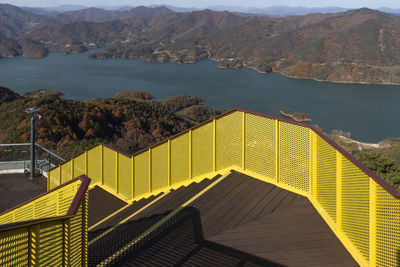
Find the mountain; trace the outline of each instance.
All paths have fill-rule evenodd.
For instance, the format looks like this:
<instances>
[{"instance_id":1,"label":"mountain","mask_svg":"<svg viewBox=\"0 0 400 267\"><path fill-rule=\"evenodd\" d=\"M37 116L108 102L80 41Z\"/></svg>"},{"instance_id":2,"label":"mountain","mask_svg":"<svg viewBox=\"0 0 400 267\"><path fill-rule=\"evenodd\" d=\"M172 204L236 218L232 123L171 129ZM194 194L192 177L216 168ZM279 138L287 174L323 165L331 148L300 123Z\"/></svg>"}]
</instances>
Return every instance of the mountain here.
<instances>
[{"instance_id":1,"label":"mountain","mask_svg":"<svg viewBox=\"0 0 400 267\"><path fill-rule=\"evenodd\" d=\"M400 28L400 17L364 8L362 9L333 14L313 14L305 16L275 18L259 17L240 17L228 12L215 12L208 10L181 14L153 27L146 27L145 32L139 31L135 42L121 44L92 56L92 58L117 57L135 57L144 60L181 63L193 63L204 58L210 58L220 62L220 67L251 68L262 72L275 71L290 77L315 79L325 81L375 83L400 83Z\"/></svg>"},{"instance_id":2,"label":"mountain","mask_svg":"<svg viewBox=\"0 0 400 267\"><path fill-rule=\"evenodd\" d=\"M224 11L245 13L254 14L263 14L273 16L297 16L318 13L324 14L329 13L333 13L344 12L350 10L349 8L334 7L314 8L309 8L301 6L294 7L284 6L273 6L262 8L264 7L252 7L230 6L224 6L216 5L214 6L209 6L208 9L216 11Z\"/></svg>"},{"instance_id":3,"label":"mountain","mask_svg":"<svg viewBox=\"0 0 400 267\"><path fill-rule=\"evenodd\" d=\"M0 37L15 38L25 33L33 31L42 27L42 26L52 24L51 20L45 16L43 16L25 11L23 9L7 4L0 4Z\"/></svg>"},{"instance_id":4,"label":"mountain","mask_svg":"<svg viewBox=\"0 0 400 267\"><path fill-rule=\"evenodd\" d=\"M400 83L400 17L367 8L337 13L318 13L300 16L271 17L267 16L239 15L227 11L219 12L208 10L178 13L164 7L149 8L140 6L129 10L119 10L113 11L96 8L67 12L53 16L41 16L29 13L17 8L12 9L17 16L0 20L7 22L5 29L10 29L12 25L22 25L30 21L25 17L21 17L25 12L34 20L41 20L37 29L19 26L12 36L6 35L0 42L0 52L3 57L20 55L33 56L44 56L48 50L61 50L67 54L83 52L94 48L107 47L103 52L90 55L89 58L137 58L148 61L183 63L194 63L202 59L207 58L218 61L221 68L248 68L263 72L274 71L290 77L340 82L375 83ZM24 48L31 50L24 52Z\"/></svg>"},{"instance_id":5,"label":"mountain","mask_svg":"<svg viewBox=\"0 0 400 267\"><path fill-rule=\"evenodd\" d=\"M50 12L59 12L59 13L71 11L81 10L89 7L81 5L80 5L58 5L60 6L48 7L42 8Z\"/></svg>"}]
</instances>

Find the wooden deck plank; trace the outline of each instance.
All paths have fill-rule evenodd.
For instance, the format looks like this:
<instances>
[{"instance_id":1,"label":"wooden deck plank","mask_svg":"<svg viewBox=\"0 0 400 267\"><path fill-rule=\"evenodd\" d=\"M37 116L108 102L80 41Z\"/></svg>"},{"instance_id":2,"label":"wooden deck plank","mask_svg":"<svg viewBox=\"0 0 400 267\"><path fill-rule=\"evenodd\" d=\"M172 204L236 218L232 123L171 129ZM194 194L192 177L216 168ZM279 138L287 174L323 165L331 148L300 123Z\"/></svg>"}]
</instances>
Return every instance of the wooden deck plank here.
<instances>
[{"instance_id":1,"label":"wooden deck plank","mask_svg":"<svg viewBox=\"0 0 400 267\"><path fill-rule=\"evenodd\" d=\"M251 181L245 179L240 185L236 187L227 194L224 198L217 202L213 202L214 205L208 209L200 209L200 210L205 236L208 236L210 231L214 224L219 223L224 224L224 216L242 199L239 197L240 191L244 188L248 187Z\"/></svg>"},{"instance_id":2,"label":"wooden deck plank","mask_svg":"<svg viewBox=\"0 0 400 267\"><path fill-rule=\"evenodd\" d=\"M214 187L207 192L200 198L194 201L191 205L192 206L200 210L208 210L215 204L208 200L212 199L215 202L217 202L225 197L232 190L245 180L245 178L240 176L237 176L235 172L234 172L224 179Z\"/></svg>"},{"instance_id":3,"label":"wooden deck plank","mask_svg":"<svg viewBox=\"0 0 400 267\"><path fill-rule=\"evenodd\" d=\"M232 209L225 217L227 221L226 221L225 225L223 225L216 230L216 232L221 232L240 225L239 223L250 213L261 200L263 196L263 192L269 192L273 190L274 186L254 179L251 188L247 191L241 191L241 197L240 202L236 205L235 209ZM248 193L249 194L254 197L249 197Z\"/></svg>"},{"instance_id":4,"label":"wooden deck plank","mask_svg":"<svg viewBox=\"0 0 400 267\"><path fill-rule=\"evenodd\" d=\"M96 223L100 221L110 215L124 206L128 204L127 203L116 197L98 186L96 186L89 191L88 218L88 226L90 227Z\"/></svg>"},{"instance_id":5,"label":"wooden deck plank","mask_svg":"<svg viewBox=\"0 0 400 267\"><path fill-rule=\"evenodd\" d=\"M264 210L266 206L268 206L271 201L283 190L277 187L275 187L270 191L269 190L268 194L265 194L263 199L260 201L258 203L251 211L251 212L238 223L242 224L247 223L257 218L260 213Z\"/></svg>"},{"instance_id":6,"label":"wooden deck plank","mask_svg":"<svg viewBox=\"0 0 400 267\"><path fill-rule=\"evenodd\" d=\"M219 203L221 206L217 212L218 216L215 216L215 220L209 225L204 222L204 229L206 236L210 236L214 235L219 232L230 228L228 224L240 211L245 210L250 210L254 207L246 205L251 199L250 195L254 195L255 192L252 192L252 189L256 189L260 187L257 180L253 179L247 179L247 184L246 182L242 183L240 188L236 188L236 190L232 191L232 197L230 198L226 197L226 202L222 201ZM207 219L206 214L203 215L204 221L206 223Z\"/></svg>"},{"instance_id":7,"label":"wooden deck plank","mask_svg":"<svg viewBox=\"0 0 400 267\"><path fill-rule=\"evenodd\" d=\"M107 220L90 230L92 231L96 231L103 228L110 227L116 225L120 222L145 206L159 196L160 194L156 196L152 196L148 198L139 200L140 201L136 201L131 204L127 208L111 217Z\"/></svg>"}]
</instances>

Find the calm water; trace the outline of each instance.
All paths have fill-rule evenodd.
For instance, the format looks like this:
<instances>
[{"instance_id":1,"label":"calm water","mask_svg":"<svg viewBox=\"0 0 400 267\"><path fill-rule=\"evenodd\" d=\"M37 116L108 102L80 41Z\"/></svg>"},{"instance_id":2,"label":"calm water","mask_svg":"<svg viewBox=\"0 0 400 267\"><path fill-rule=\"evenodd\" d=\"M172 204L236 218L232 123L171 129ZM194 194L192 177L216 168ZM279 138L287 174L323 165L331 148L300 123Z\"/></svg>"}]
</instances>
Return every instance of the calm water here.
<instances>
[{"instance_id":1,"label":"calm water","mask_svg":"<svg viewBox=\"0 0 400 267\"><path fill-rule=\"evenodd\" d=\"M150 63L132 59L87 60L85 54L65 56L61 53L50 53L46 59L29 59L21 57L0 60L0 85L8 87L20 93L41 88L57 88L64 93L66 98L77 99L105 98L114 96L116 92L137 90L150 92L154 97L159 99L181 94L198 96L206 100L206 104L212 107L228 109L235 107L247 108L255 111L277 115L282 108L309 114L313 122L326 130L339 129L350 132L352 137L368 142L375 142L384 138L400 136L400 86L372 85L360 85L325 83L307 80L289 79L277 74L260 74L251 70L238 70L218 69L215 62L207 60L195 64L179 65L168 63Z\"/></svg>"}]
</instances>

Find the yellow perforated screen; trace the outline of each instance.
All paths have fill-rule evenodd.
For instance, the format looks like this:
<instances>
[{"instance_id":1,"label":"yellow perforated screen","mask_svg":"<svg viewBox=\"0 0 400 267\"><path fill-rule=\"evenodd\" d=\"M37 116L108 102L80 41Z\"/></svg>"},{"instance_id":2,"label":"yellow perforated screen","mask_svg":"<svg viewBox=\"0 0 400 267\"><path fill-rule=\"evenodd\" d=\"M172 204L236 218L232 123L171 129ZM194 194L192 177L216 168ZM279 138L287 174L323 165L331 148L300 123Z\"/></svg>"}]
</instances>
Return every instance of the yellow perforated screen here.
<instances>
[{"instance_id":1,"label":"yellow perforated screen","mask_svg":"<svg viewBox=\"0 0 400 267\"><path fill-rule=\"evenodd\" d=\"M74 163L74 173L73 178L77 177L81 175L85 174L85 153L84 153L73 159Z\"/></svg>"},{"instance_id":2,"label":"yellow perforated screen","mask_svg":"<svg viewBox=\"0 0 400 267\"><path fill-rule=\"evenodd\" d=\"M337 196L336 187L337 183L336 174L336 151L333 147L320 137L318 135L317 140L317 146L316 150L317 154L316 159L316 187L317 191L316 193L317 199L321 205L330 216L332 220L336 221L336 194Z\"/></svg>"},{"instance_id":3,"label":"yellow perforated screen","mask_svg":"<svg viewBox=\"0 0 400 267\"><path fill-rule=\"evenodd\" d=\"M192 131L192 173L193 177L195 177L203 174L208 173L213 171L213 122L204 125Z\"/></svg>"},{"instance_id":4,"label":"yellow perforated screen","mask_svg":"<svg viewBox=\"0 0 400 267\"><path fill-rule=\"evenodd\" d=\"M171 140L171 184L173 184L184 181L184 180L189 178L189 132Z\"/></svg>"},{"instance_id":5,"label":"yellow perforated screen","mask_svg":"<svg viewBox=\"0 0 400 267\"><path fill-rule=\"evenodd\" d=\"M102 152L101 154L102 149L101 145L100 145L88 150L88 176L91 180L91 184L100 183L101 183L102 179L101 177L102 167Z\"/></svg>"},{"instance_id":6,"label":"yellow perforated screen","mask_svg":"<svg viewBox=\"0 0 400 267\"><path fill-rule=\"evenodd\" d=\"M74 178L72 176L71 173L71 165L72 165L71 161L69 161L61 165L61 180L62 184Z\"/></svg>"},{"instance_id":7,"label":"yellow perforated screen","mask_svg":"<svg viewBox=\"0 0 400 267\"><path fill-rule=\"evenodd\" d=\"M147 193L150 191L149 184L149 153L150 152L146 151L136 156L135 155L134 161L135 185L134 183L135 196L139 196L139 195Z\"/></svg>"},{"instance_id":8,"label":"yellow perforated screen","mask_svg":"<svg viewBox=\"0 0 400 267\"><path fill-rule=\"evenodd\" d=\"M4 232L0 232L0 266L27 266L28 258L28 227L17 229Z\"/></svg>"},{"instance_id":9,"label":"yellow perforated screen","mask_svg":"<svg viewBox=\"0 0 400 267\"><path fill-rule=\"evenodd\" d=\"M275 120L251 114L247 114L246 119L246 140L245 145L246 161L246 169L258 173L270 179L275 179L276 175L275 166L276 155L275 142Z\"/></svg>"},{"instance_id":10,"label":"yellow perforated screen","mask_svg":"<svg viewBox=\"0 0 400 267\"><path fill-rule=\"evenodd\" d=\"M40 257L39 264L42 266L62 266L62 261L63 249L62 244L63 240L62 231L63 230L62 221L55 221L53 222L49 222L41 224L40 227L38 239L38 250Z\"/></svg>"},{"instance_id":11,"label":"yellow perforated screen","mask_svg":"<svg viewBox=\"0 0 400 267\"><path fill-rule=\"evenodd\" d=\"M166 141L165 143L158 146L152 149L152 190L156 190L168 186L168 144Z\"/></svg>"},{"instance_id":12,"label":"yellow perforated screen","mask_svg":"<svg viewBox=\"0 0 400 267\"><path fill-rule=\"evenodd\" d=\"M284 122L280 122L279 146L280 160L280 182L301 191L305 193L309 192L310 148L310 134L309 129L296 125Z\"/></svg>"},{"instance_id":13,"label":"yellow perforated screen","mask_svg":"<svg viewBox=\"0 0 400 267\"><path fill-rule=\"evenodd\" d=\"M131 158L125 156L121 154L118 154L118 183L119 193L123 195L124 197L128 199L132 198L132 162Z\"/></svg>"},{"instance_id":14,"label":"yellow perforated screen","mask_svg":"<svg viewBox=\"0 0 400 267\"><path fill-rule=\"evenodd\" d=\"M229 167L233 165L240 166L242 165L242 134L242 112L234 112L224 117L220 118L216 120L216 169L219 170Z\"/></svg>"},{"instance_id":15,"label":"yellow perforated screen","mask_svg":"<svg viewBox=\"0 0 400 267\"><path fill-rule=\"evenodd\" d=\"M376 240L377 266L400 266L400 199L396 199L392 196L384 189L378 185L377 192L377 199L376 224L377 222L376 231Z\"/></svg>"},{"instance_id":16,"label":"yellow perforated screen","mask_svg":"<svg viewBox=\"0 0 400 267\"><path fill-rule=\"evenodd\" d=\"M343 231L347 236L360 251L367 260L369 259L369 192L370 177L363 172L351 162L342 156L342 223Z\"/></svg>"},{"instance_id":17,"label":"yellow perforated screen","mask_svg":"<svg viewBox=\"0 0 400 267\"><path fill-rule=\"evenodd\" d=\"M105 185L111 189L117 191L116 184L116 159L117 153L114 151L104 146L103 151L103 165L104 185Z\"/></svg>"}]
</instances>

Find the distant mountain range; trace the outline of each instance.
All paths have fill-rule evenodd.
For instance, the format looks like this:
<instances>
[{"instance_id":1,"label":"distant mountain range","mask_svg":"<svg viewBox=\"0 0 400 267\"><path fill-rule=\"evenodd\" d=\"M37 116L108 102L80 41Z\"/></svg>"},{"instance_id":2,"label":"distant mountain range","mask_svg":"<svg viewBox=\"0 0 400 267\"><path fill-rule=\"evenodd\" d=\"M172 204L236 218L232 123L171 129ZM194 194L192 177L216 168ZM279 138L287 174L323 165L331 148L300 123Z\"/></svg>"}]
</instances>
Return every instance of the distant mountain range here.
<instances>
[{"instance_id":1,"label":"distant mountain range","mask_svg":"<svg viewBox=\"0 0 400 267\"><path fill-rule=\"evenodd\" d=\"M258 7L226 6L220 5L215 5L202 8L196 8L194 7L190 8L180 7L169 5L152 5L147 6L151 8L163 6L175 12L187 12L198 11L208 9L215 11L226 11L238 13L259 14L275 16L292 16L305 15L315 13L320 13L324 14L329 13L336 13L351 10L351 8L345 8L333 6L331 7L320 7L310 8L299 6L294 7L281 5L282 6ZM58 6L41 8L33 7L21 7L25 10L34 13L42 14L54 12L58 12L60 13L81 10L91 8L91 7L79 5L62 5ZM136 6L102 6L94 6L97 8L113 11L118 10L130 10ZM400 8L396 9L386 7L382 7L375 10L393 14L400 14Z\"/></svg>"},{"instance_id":2,"label":"distant mountain range","mask_svg":"<svg viewBox=\"0 0 400 267\"><path fill-rule=\"evenodd\" d=\"M0 58L21 55L39 57L47 55L47 51L60 50L67 54L72 53L80 53L94 48L107 47L102 53L90 54L89 58L137 58L148 61L183 63L194 63L202 59L208 58L219 62L219 68L248 68L263 72L274 71L290 77L313 79L325 81L368 83L400 83L400 17L379 11L365 8L336 13L319 13L302 16L292 16L276 17L232 13L227 11L219 12L208 10L188 12L176 12L163 6L154 8L138 7L131 9L109 10L94 8L59 13L51 12L42 15L9 5L0 5Z\"/></svg>"}]
</instances>

